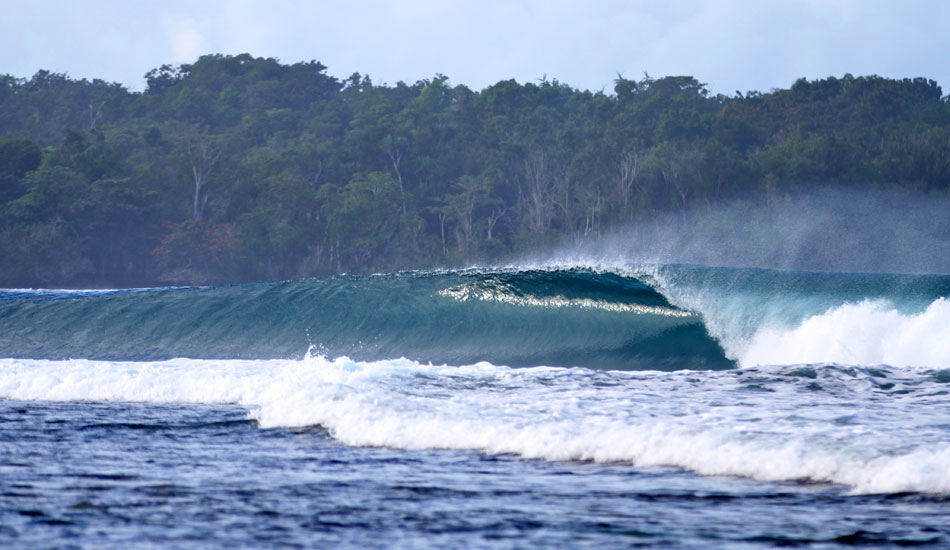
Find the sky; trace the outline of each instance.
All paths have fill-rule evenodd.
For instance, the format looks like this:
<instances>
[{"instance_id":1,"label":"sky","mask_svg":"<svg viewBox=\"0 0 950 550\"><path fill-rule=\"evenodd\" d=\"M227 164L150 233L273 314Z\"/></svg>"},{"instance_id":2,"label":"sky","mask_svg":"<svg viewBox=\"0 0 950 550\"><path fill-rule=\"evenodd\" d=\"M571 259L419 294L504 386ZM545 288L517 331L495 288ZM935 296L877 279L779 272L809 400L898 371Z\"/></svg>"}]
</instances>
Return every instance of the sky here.
<instances>
[{"instance_id":1,"label":"sky","mask_svg":"<svg viewBox=\"0 0 950 550\"><path fill-rule=\"evenodd\" d=\"M643 76L691 75L719 94L787 88L799 77L813 79L850 74L898 78L922 76L936 80L950 94L950 0L683 0L679 1L563 0L348 0L230 0L0 0L0 73L28 78L41 68L82 78L120 82L136 92L145 88L144 74L159 65L188 63L207 53L240 54L277 58L284 63L315 60L327 65L329 74L342 79L358 71L378 83L413 82L440 74L476 90L513 77L521 83L548 78L582 89L611 91L618 75L637 80Z\"/></svg>"}]
</instances>

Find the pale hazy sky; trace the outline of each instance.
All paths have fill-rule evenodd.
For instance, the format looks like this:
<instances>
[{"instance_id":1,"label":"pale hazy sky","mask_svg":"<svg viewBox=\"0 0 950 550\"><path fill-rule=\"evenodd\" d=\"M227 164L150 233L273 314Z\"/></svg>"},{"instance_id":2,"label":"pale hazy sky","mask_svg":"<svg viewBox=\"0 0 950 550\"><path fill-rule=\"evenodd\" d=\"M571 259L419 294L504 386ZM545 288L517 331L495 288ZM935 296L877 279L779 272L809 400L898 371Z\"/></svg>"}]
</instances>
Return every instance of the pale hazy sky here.
<instances>
[{"instance_id":1,"label":"pale hazy sky","mask_svg":"<svg viewBox=\"0 0 950 550\"><path fill-rule=\"evenodd\" d=\"M42 68L76 77L120 82L135 90L144 89L144 73L163 64L187 63L206 53L250 54L291 62L317 60L327 65L329 74L343 78L354 72L370 75L377 82L413 81L443 73L454 83L480 89L506 78L533 82L546 75L578 88L611 91L618 72L629 78L686 74L708 84L712 91L726 93L788 87L796 78L876 74L892 78L922 76L937 80L950 94L950 0L879 0L692 0L688 1L552 0L387 1L217 0L0 0L0 72L27 78Z\"/></svg>"}]
</instances>

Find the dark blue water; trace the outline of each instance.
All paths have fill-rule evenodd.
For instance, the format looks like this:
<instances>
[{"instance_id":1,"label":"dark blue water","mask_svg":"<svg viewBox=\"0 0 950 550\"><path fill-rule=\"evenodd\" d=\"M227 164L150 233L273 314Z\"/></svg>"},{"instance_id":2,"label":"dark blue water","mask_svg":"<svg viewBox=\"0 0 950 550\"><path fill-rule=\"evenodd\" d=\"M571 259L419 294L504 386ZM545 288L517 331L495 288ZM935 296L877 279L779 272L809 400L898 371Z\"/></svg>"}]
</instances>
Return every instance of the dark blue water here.
<instances>
[{"instance_id":1,"label":"dark blue water","mask_svg":"<svg viewBox=\"0 0 950 550\"><path fill-rule=\"evenodd\" d=\"M843 548L864 545L879 547L950 545L947 497L914 494L850 495L842 487L800 483L766 483L726 477L706 477L671 469L636 469L625 465L530 460L465 451L413 451L351 447L338 442L321 429L259 429L239 407L218 406L0 401L0 545L6 548L404 548L425 547L462 548L608 548L625 547L734 548L786 547Z\"/></svg>"}]
</instances>

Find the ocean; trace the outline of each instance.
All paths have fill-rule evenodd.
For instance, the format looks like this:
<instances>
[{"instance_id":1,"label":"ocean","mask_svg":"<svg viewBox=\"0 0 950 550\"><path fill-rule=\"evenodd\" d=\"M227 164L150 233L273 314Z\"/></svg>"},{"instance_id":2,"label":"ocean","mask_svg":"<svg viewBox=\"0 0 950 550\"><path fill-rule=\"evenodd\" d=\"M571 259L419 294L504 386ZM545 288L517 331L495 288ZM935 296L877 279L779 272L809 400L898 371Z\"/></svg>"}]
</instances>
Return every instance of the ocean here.
<instances>
[{"instance_id":1,"label":"ocean","mask_svg":"<svg viewBox=\"0 0 950 550\"><path fill-rule=\"evenodd\" d=\"M811 272L687 265L536 265L324 278L233 286L92 290L0 290L0 548L577 548L950 547L950 275Z\"/></svg>"}]
</instances>

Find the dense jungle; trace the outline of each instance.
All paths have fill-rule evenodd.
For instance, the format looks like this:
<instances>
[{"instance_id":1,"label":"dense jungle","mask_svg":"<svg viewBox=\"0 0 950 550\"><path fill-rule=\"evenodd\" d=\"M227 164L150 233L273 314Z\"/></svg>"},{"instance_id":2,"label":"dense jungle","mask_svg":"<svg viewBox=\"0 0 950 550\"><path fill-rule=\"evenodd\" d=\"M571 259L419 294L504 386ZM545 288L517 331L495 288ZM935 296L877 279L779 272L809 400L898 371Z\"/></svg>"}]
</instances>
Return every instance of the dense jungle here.
<instances>
[{"instance_id":1,"label":"dense jungle","mask_svg":"<svg viewBox=\"0 0 950 550\"><path fill-rule=\"evenodd\" d=\"M522 84L510 79L476 91L440 75L413 83L380 84L359 73L339 80L317 61L290 64L246 55L205 55L193 63L149 70L144 91L134 92L119 84L42 71L28 79L0 75L0 287L97 287L232 283L500 262L528 251L592 241L653 218L682 225L723 202L779 208L788 199L817 186L843 186L882 201L901 194L946 199L950 190L950 102L933 79L845 75L811 81L801 78L785 89L714 94L694 76L616 78L613 90L580 90L551 78ZM950 243L946 218L925 227L930 237Z\"/></svg>"}]
</instances>

